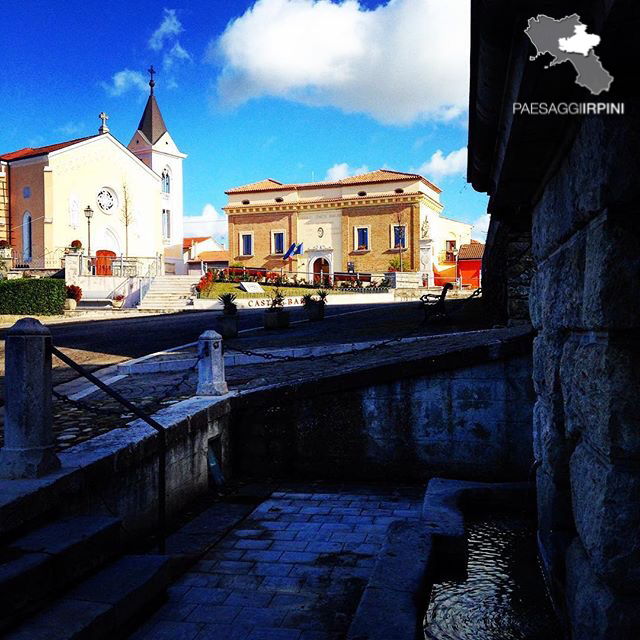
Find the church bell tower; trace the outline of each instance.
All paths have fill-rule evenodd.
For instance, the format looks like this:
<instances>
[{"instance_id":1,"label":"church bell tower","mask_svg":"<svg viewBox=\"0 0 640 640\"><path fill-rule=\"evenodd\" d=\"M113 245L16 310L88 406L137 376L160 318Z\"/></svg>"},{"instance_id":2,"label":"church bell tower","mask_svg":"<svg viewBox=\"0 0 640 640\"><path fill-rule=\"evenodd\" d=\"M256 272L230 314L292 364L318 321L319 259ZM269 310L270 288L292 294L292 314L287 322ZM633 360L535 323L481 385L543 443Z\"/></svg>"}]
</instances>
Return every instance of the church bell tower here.
<instances>
[{"instance_id":1,"label":"church bell tower","mask_svg":"<svg viewBox=\"0 0 640 640\"><path fill-rule=\"evenodd\" d=\"M162 219L162 229L164 245L165 272L179 274L184 273L185 267L182 258L183 224L183 179L182 162L186 155L180 152L168 131L154 95L155 83L154 79L155 71L152 65L148 71L150 75L150 94L137 129L128 146L129 150L157 174L161 177L161 210L157 213Z\"/></svg>"}]
</instances>

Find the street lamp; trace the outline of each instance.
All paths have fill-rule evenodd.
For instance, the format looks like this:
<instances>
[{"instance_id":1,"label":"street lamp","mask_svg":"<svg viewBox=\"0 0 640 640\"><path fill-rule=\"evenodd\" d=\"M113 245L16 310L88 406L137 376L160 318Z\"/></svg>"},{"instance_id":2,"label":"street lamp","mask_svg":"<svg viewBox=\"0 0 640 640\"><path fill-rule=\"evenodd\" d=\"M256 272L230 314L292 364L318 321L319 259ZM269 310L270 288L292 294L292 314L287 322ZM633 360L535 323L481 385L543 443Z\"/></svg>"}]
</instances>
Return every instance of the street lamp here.
<instances>
[{"instance_id":1,"label":"street lamp","mask_svg":"<svg viewBox=\"0 0 640 640\"><path fill-rule=\"evenodd\" d=\"M90 237L91 239L90 232L90 227L91 219L94 213L91 207L89 205L84 209L84 214L87 219L88 231L88 252L89 264L91 264L91 254Z\"/></svg>"}]
</instances>

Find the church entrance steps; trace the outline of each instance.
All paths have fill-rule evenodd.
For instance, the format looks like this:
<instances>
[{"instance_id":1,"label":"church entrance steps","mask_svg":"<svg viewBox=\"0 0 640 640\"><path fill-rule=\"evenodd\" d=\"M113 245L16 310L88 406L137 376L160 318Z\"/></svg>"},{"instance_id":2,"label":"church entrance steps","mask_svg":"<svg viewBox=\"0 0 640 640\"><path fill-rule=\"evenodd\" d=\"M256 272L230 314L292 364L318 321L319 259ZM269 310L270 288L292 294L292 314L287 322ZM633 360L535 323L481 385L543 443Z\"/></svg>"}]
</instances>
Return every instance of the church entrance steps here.
<instances>
[{"instance_id":1,"label":"church entrance steps","mask_svg":"<svg viewBox=\"0 0 640 640\"><path fill-rule=\"evenodd\" d=\"M123 557L83 582L9 634L5 636L6 640L61 640L76 639L97 640L126 637L127 630L135 619L142 615L162 597L171 581L171 557L155 555L129 555Z\"/></svg>"},{"instance_id":2,"label":"church entrance steps","mask_svg":"<svg viewBox=\"0 0 640 640\"><path fill-rule=\"evenodd\" d=\"M199 278L192 276L159 276L153 280L147 292L138 306L138 309L145 310L161 310L165 309L178 310L184 309L187 305L192 294L193 286L198 283Z\"/></svg>"},{"instance_id":3,"label":"church entrance steps","mask_svg":"<svg viewBox=\"0 0 640 640\"><path fill-rule=\"evenodd\" d=\"M11 607L4 607L0 616L0 631L7 628L32 612L42 607L43 602L47 601L112 558L119 550L121 531L121 521L116 518L98 515L86 515L65 518L31 531L4 545L0 553L3 557L0 567L0 597L6 603L11 603Z\"/></svg>"}]
</instances>

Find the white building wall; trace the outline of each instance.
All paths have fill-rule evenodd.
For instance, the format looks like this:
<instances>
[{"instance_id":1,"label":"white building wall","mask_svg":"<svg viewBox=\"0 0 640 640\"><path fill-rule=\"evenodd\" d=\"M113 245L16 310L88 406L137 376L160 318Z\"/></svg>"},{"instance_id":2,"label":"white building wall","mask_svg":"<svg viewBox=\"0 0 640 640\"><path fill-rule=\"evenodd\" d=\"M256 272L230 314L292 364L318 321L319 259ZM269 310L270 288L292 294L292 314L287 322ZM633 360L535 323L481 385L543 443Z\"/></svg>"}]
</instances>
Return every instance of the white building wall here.
<instances>
[{"instance_id":1,"label":"white building wall","mask_svg":"<svg viewBox=\"0 0 640 640\"><path fill-rule=\"evenodd\" d=\"M49 154L52 190L52 244L54 248L68 247L73 240L80 239L86 251L88 245L87 220L83 210L90 205L94 212L91 222L91 253L101 249L113 251L118 255L124 255L126 245L123 212L125 183L128 191L130 214L133 218L128 230L129 256L152 257L163 251L160 220L157 214L161 179L133 157L108 133L80 144ZM109 213L102 210L97 201L98 193L104 188L112 190L116 194L117 204Z\"/></svg>"}]
</instances>

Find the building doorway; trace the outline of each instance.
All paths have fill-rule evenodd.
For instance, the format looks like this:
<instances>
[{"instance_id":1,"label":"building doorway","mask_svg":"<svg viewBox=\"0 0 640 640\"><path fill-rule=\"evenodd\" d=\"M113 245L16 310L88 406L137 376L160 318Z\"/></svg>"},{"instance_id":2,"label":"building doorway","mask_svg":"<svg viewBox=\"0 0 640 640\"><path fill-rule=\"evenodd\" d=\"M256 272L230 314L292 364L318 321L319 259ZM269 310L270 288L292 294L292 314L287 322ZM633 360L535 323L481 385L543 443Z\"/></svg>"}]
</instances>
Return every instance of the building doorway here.
<instances>
[{"instance_id":1,"label":"building doorway","mask_svg":"<svg viewBox=\"0 0 640 640\"><path fill-rule=\"evenodd\" d=\"M327 283L330 275L330 267L329 263L326 259L322 258L318 258L314 261L313 268L313 272L314 284L322 284Z\"/></svg>"},{"instance_id":2,"label":"building doorway","mask_svg":"<svg viewBox=\"0 0 640 640\"><path fill-rule=\"evenodd\" d=\"M96 250L95 269L95 276L112 276L112 265L113 261L116 257L116 253L108 250Z\"/></svg>"}]
</instances>

